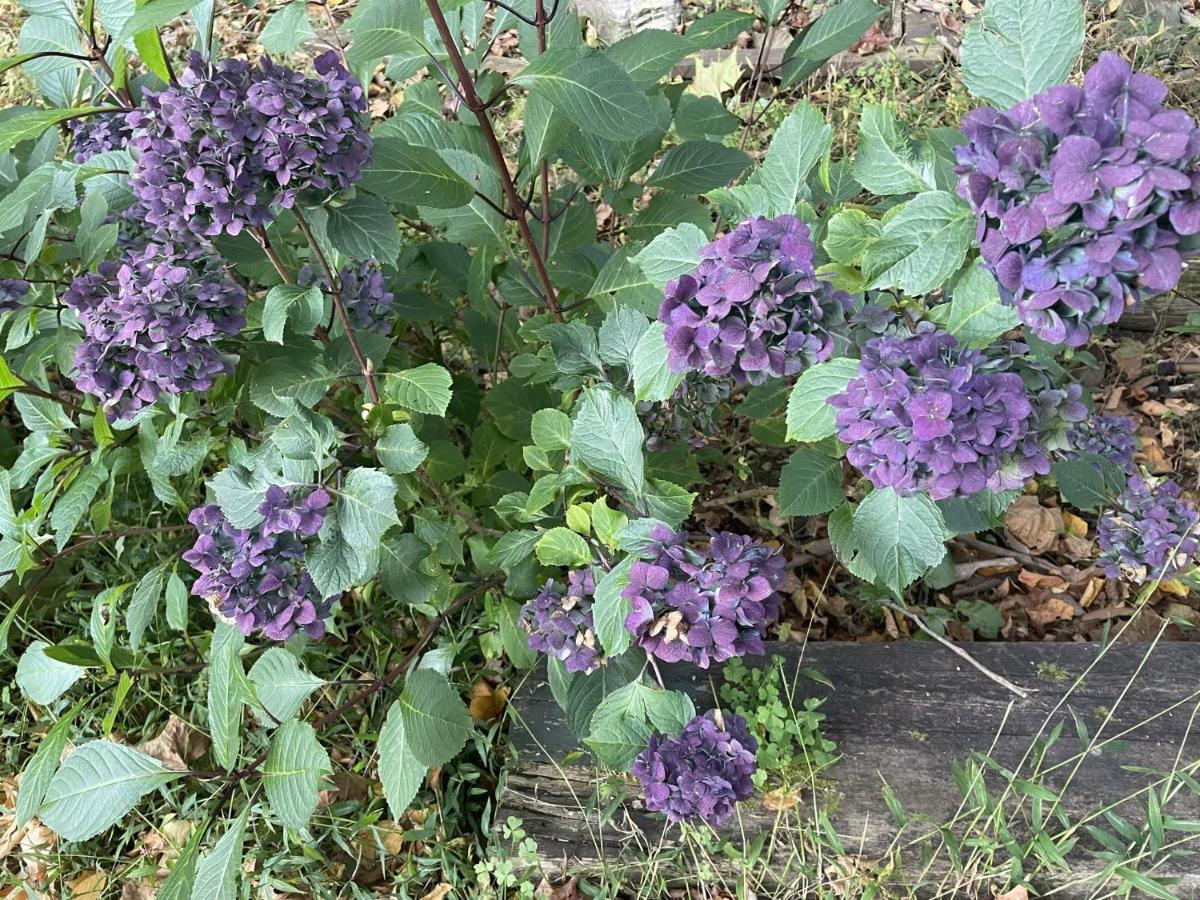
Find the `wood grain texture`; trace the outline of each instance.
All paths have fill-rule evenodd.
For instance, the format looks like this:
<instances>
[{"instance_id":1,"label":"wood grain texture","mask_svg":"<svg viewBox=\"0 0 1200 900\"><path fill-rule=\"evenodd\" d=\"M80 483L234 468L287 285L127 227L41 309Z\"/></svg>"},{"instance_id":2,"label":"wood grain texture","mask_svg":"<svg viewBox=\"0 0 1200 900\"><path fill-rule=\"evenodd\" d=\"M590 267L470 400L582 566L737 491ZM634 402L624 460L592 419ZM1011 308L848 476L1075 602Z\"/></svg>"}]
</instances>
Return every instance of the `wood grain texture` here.
<instances>
[{"instance_id":1,"label":"wood grain texture","mask_svg":"<svg viewBox=\"0 0 1200 900\"><path fill-rule=\"evenodd\" d=\"M767 652L783 657L784 673L797 684L796 704L811 696L825 697L825 735L838 743L841 757L821 792L845 845L870 861L889 855L897 830L882 793L885 780L904 809L939 824L953 820L963 799L953 780L954 765L976 750L1004 765L1015 768L1035 738L1061 724L1063 734L1048 750L1044 767L1054 766L1082 752L1070 709L1102 740L1120 736L1121 745L1090 753L1076 771L1064 798L1064 809L1077 816L1141 791L1155 776L1127 771L1127 765L1166 770L1200 760L1200 739L1190 728L1200 706L1200 648L1189 644L1162 644L1146 659L1147 645L1132 642L1113 645L1056 715L1051 712L1074 682L1098 658L1098 644L975 643L967 648L983 664L1035 693L1026 702L1016 698L942 648L930 642L912 641L890 644L773 644ZM679 848L680 831L642 809L635 785L603 827L596 809L597 774L569 731L544 679L536 672L514 696L512 740L517 756L502 793L498 822L514 814L538 843L544 871L573 874L605 864L637 866L649 848ZM946 894L947 862L944 854L926 867L916 846L898 856L895 882L922 896L972 896L961 886ZM756 835L798 828L813 816L814 798L805 795L797 808L782 814L765 808L757 799L742 805L740 819L728 834ZM677 667L663 672L669 687L688 691L701 710L713 707L712 685L721 674ZM1174 859L1153 874L1175 876L1180 897L1200 897L1200 856ZM799 872L791 841L779 840L763 886L785 884ZM1176 818L1200 818L1200 799L1184 789L1166 811ZM1060 884L1103 867L1092 857L1076 852L1072 877L1050 876L1043 883ZM1042 782L1057 791L1075 765L1073 761L1048 774ZM816 669L834 682L832 690L795 673L804 666ZM1143 820L1142 804L1125 802L1118 810L1131 821ZM1054 897L1087 897L1091 889L1081 886L1059 890ZM994 796L1003 790L1003 777L991 772L985 781ZM904 843L930 830L917 826L904 830ZM1026 802L1016 828L1020 833L1030 813Z\"/></svg>"}]
</instances>

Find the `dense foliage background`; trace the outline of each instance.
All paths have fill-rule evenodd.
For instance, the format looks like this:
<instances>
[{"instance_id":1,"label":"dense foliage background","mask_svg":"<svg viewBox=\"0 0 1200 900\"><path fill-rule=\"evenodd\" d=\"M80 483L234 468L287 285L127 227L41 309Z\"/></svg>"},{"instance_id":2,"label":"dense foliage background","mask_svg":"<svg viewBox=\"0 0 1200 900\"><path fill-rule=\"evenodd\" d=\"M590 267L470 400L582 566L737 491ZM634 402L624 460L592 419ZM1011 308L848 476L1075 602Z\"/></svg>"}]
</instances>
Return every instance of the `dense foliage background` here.
<instances>
[{"instance_id":1,"label":"dense foliage background","mask_svg":"<svg viewBox=\"0 0 1200 900\"><path fill-rule=\"evenodd\" d=\"M361 0L351 9L299 2L273 7L253 36L266 55L223 44L213 0L21 0L19 45L0 67L41 97L0 111L0 402L6 432L0 448L0 647L16 664L6 708L6 764L22 773L8 815L27 884L65 883L94 868L110 890L156 889L158 898L226 898L256 891L447 896L534 889L485 846L489 836L528 859L518 823L494 822L508 694L541 658L568 723L604 768L633 776L598 783L597 802L629 794L688 828L719 824L801 754L818 767L832 760L815 705L788 722L773 713L769 676L734 670L724 710L704 711L662 683L660 663L710 667L812 627L810 603L838 576L865 617L996 638L1004 621L987 601L932 596L957 581L971 537L1007 528L1017 561L1062 543L1082 590L1111 590L1135 607L1179 599L1176 628L1194 603L1200 514L1140 442L1136 421L1092 408L1104 330L1177 284L1200 243L1200 130L1165 85L1109 51L1080 64L1086 17L1077 0L993 0L962 32L961 78L917 131L880 97L854 96L855 129L803 96L822 64L864 39L886 41L872 0L845 0L816 9L778 0L706 12L678 33L650 29L601 47L566 1ZM749 74L720 61L681 81L675 66L805 14L778 66L767 71L767 39Z\"/></svg>"}]
</instances>

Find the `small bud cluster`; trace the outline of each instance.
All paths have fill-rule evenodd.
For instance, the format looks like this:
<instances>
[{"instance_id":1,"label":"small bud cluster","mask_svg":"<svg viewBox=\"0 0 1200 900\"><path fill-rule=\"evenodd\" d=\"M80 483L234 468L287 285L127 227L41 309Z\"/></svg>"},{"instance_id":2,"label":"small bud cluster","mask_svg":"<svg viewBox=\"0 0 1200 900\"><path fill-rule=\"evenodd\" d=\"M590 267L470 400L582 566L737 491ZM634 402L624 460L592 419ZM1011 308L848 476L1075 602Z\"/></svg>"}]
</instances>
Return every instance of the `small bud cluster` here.
<instances>
[{"instance_id":1,"label":"small bud cluster","mask_svg":"<svg viewBox=\"0 0 1200 900\"><path fill-rule=\"evenodd\" d=\"M313 61L318 77L314 79L264 58L258 68L230 58L213 65L194 52L177 83L157 92L146 91L144 105L127 114L133 132L128 144L136 159L129 184L143 207L147 221L176 235L215 236L269 223L279 208L291 208L302 190L339 191L354 183L371 158L371 140L362 123L367 101L361 86L340 64L332 50Z\"/></svg>"},{"instance_id":2,"label":"small bud cluster","mask_svg":"<svg viewBox=\"0 0 1200 900\"><path fill-rule=\"evenodd\" d=\"M0 313L14 311L19 308L21 299L29 293L30 285L26 280L11 278L0 278Z\"/></svg>"},{"instance_id":3,"label":"small bud cluster","mask_svg":"<svg viewBox=\"0 0 1200 900\"><path fill-rule=\"evenodd\" d=\"M370 330L385 334L390 332L391 326L389 322L394 296L388 287L379 264L373 260L347 264L339 273L340 295L354 329ZM323 273L319 274L308 264L300 269L297 278L298 283L306 287L317 283L326 292L331 290Z\"/></svg>"},{"instance_id":4,"label":"small bud cluster","mask_svg":"<svg viewBox=\"0 0 1200 900\"><path fill-rule=\"evenodd\" d=\"M1169 480L1156 483L1134 475L1129 480L1115 510L1105 513L1099 521L1098 534L1101 552L1100 563L1109 577L1118 578L1123 576L1138 584L1172 579L1191 566L1200 551L1200 510L1181 498L1180 485Z\"/></svg>"},{"instance_id":5,"label":"small bud cluster","mask_svg":"<svg viewBox=\"0 0 1200 900\"><path fill-rule=\"evenodd\" d=\"M787 215L775 219L755 218L700 250L701 262L693 272L667 284L658 319L665 324L670 366L675 373L698 369L713 377L731 376L740 384L759 384L770 378L796 374L806 366L825 360L834 352L835 336L843 331L851 306L851 297L814 276L814 250L808 227L795 216Z\"/></svg>"},{"instance_id":6,"label":"small bud cluster","mask_svg":"<svg viewBox=\"0 0 1200 900\"><path fill-rule=\"evenodd\" d=\"M1004 300L1015 306L1023 322L1050 343L1081 346L1096 328L1113 323L1143 296L1172 289L1179 282L1185 251L1180 238L1200 233L1200 129L1186 111L1163 108L1168 88L1150 75L1136 73L1117 55L1108 51L1085 73L1083 86L1057 85L1003 112L983 108L970 113L962 124L969 143L957 149L959 191L978 215L982 257L997 276Z\"/></svg>"},{"instance_id":7,"label":"small bud cluster","mask_svg":"<svg viewBox=\"0 0 1200 900\"><path fill-rule=\"evenodd\" d=\"M216 504L194 509L188 518L200 534L192 548L182 558L201 574L192 587L192 593L207 600L215 615L231 621L247 635L260 631L267 639L284 641L300 630L313 639L325 634L325 621L336 597L322 598L304 568L305 540L319 533L331 498L323 488L297 487L270 486L258 511L264 520L252 529L235 529Z\"/></svg>"},{"instance_id":8,"label":"small bud cluster","mask_svg":"<svg viewBox=\"0 0 1200 900\"><path fill-rule=\"evenodd\" d=\"M1094 454L1109 460L1128 473L1135 472L1134 458L1137 450L1135 423L1129 417L1101 415L1093 415L1083 422L1076 424L1069 432L1068 440L1072 451L1077 454Z\"/></svg>"},{"instance_id":9,"label":"small bud cluster","mask_svg":"<svg viewBox=\"0 0 1200 900\"><path fill-rule=\"evenodd\" d=\"M660 524L649 535L656 544L653 559L634 561L623 596L632 602L625 626L641 647L654 656L668 662L688 661L702 668L738 656L763 653L763 638L768 625L778 617L783 602L776 590L782 580L785 561L781 555L748 537L726 532L712 533L709 547L700 552L686 547L686 533L675 533Z\"/></svg>"},{"instance_id":10,"label":"small bud cluster","mask_svg":"<svg viewBox=\"0 0 1200 900\"><path fill-rule=\"evenodd\" d=\"M132 132L126 112L113 112L94 115L68 121L68 127L72 134L72 147L74 163L82 164L87 163L95 154L124 149L128 142Z\"/></svg>"},{"instance_id":11,"label":"small bud cluster","mask_svg":"<svg viewBox=\"0 0 1200 900\"><path fill-rule=\"evenodd\" d=\"M77 314L85 333L75 352L76 386L99 399L111 419L127 419L154 402L163 393L178 394L209 389L217 376L233 370L230 359L215 346L221 339L235 335L244 326L245 291L229 279L218 258L199 245L186 253L168 242L151 242L139 247L130 245L118 260L101 261L96 272L78 275L63 295L63 302Z\"/></svg>"},{"instance_id":12,"label":"small bud cluster","mask_svg":"<svg viewBox=\"0 0 1200 900\"><path fill-rule=\"evenodd\" d=\"M593 613L594 577L588 569L570 571L565 593L551 580L521 609L521 622L528 634L529 648L560 660L569 673L590 673L603 665L605 660L594 630Z\"/></svg>"},{"instance_id":13,"label":"small bud cluster","mask_svg":"<svg viewBox=\"0 0 1200 900\"><path fill-rule=\"evenodd\" d=\"M635 759L630 771L641 782L647 810L664 814L671 823L698 819L715 826L727 820L733 813L735 804L752 797L758 742L750 733L745 720L735 714L712 712L692 718L678 737L655 734L650 738L647 749Z\"/></svg>"},{"instance_id":14,"label":"small bud cluster","mask_svg":"<svg viewBox=\"0 0 1200 900\"><path fill-rule=\"evenodd\" d=\"M1034 362L1024 358L1025 345L1003 342L980 352L961 345L955 337L923 321L914 333L887 335L865 342L858 375L843 392L827 400L837 411L838 439L849 445L846 458L878 488L890 487L903 496L925 491L935 500L1019 487L1031 476L1050 472L1048 450L1058 442L1068 423L1082 420L1087 414L1078 384L1057 390Z\"/></svg>"},{"instance_id":15,"label":"small bud cluster","mask_svg":"<svg viewBox=\"0 0 1200 900\"><path fill-rule=\"evenodd\" d=\"M639 403L637 408L647 433L647 449L652 452L661 451L675 441L683 440L696 449L706 446L709 437L717 433L720 404L730 396L731 391L728 382L711 379L694 372L688 372L670 399L659 403L647 402Z\"/></svg>"}]
</instances>

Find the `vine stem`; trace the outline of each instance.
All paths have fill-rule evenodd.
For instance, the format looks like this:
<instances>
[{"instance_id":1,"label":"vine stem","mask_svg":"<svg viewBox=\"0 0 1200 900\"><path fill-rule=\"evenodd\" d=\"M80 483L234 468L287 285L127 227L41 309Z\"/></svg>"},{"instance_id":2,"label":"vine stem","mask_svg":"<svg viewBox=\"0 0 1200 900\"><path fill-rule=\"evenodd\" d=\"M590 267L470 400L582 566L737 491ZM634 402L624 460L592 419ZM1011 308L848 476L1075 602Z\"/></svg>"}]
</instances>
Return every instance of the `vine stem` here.
<instances>
[{"instance_id":1,"label":"vine stem","mask_svg":"<svg viewBox=\"0 0 1200 900\"><path fill-rule=\"evenodd\" d=\"M891 611L900 615L912 622L927 635L975 668L991 680L1023 699L1029 699L1030 693L1002 676L994 672L975 659L960 647L935 632L916 614L896 604L886 601L883 606Z\"/></svg>"},{"instance_id":2,"label":"vine stem","mask_svg":"<svg viewBox=\"0 0 1200 900\"><path fill-rule=\"evenodd\" d=\"M528 250L549 311L556 320L562 320L562 314L558 305L557 294L547 269L545 256L532 231L526 215L526 209L510 173L507 160L500 144L485 104L479 96L456 39L437 0L425 0L441 39L448 53L459 84L459 91L467 108L474 114L484 136L509 207L516 223L521 237ZM543 11L538 20L546 19ZM545 26L544 21L541 28L544 35Z\"/></svg>"},{"instance_id":3,"label":"vine stem","mask_svg":"<svg viewBox=\"0 0 1200 900\"><path fill-rule=\"evenodd\" d=\"M325 275L337 314L341 320L344 332L362 372L366 385L368 395L373 405L381 401L371 364L362 351L354 335L352 325L342 297L340 281L331 266L309 225L299 208L295 207L292 211L303 234Z\"/></svg>"}]
</instances>

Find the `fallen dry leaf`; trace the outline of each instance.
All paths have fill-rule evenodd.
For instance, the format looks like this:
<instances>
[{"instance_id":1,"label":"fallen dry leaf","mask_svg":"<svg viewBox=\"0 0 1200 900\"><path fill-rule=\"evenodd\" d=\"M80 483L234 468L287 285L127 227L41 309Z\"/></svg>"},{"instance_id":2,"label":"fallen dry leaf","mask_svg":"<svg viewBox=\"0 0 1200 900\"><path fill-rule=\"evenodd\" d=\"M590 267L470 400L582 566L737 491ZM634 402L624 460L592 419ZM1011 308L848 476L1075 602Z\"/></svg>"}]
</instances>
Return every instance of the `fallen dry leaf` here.
<instances>
[{"instance_id":1,"label":"fallen dry leaf","mask_svg":"<svg viewBox=\"0 0 1200 900\"><path fill-rule=\"evenodd\" d=\"M48 870L42 859L47 858L57 842L57 837L52 831L35 818L28 823L20 840L20 864L25 877L31 884L38 885L44 882L48 876Z\"/></svg>"},{"instance_id":2,"label":"fallen dry leaf","mask_svg":"<svg viewBox=\"0 0 1200 900\"><path fill-rule=\"evenodd\" d=\"M1018 886L1002 894L994 894L995 900L1029 900L1029 895L1026 887Z\"/></svg>"},{"instance_id":3,"label":"fallen dry leaf","mask_svg":"<svg viewBox=\"0 0 1200 900\"><path fill-rule=\"evenodd\" d=\"M479 679L473 687L469 710L472 717L481 722L489 722L498 718L503 713L509 694L509 688L505 686L494 688L484 679Z\"/></svg>"},{"instance_id":4,"label":"fallen dry leaf","mask_svg":"<svg viewBox=\"0 0 1200 900\"><path fill-rule=\"evenodd\" d=\"M444 900L453 890L453 885L443 882L436 887L424 895L420 900Z\"/></svg>"},{"instance_id":5,"label":"fallen dry leaf","mask_svg":"<svg viewBox=\"0 0 1200 900\"><path fill-rule=\"evenodd\" d=\"M1070 534L1081 538L1086 537L1088 531L1088 524L1085 520L1069 511L1063 510L1062 515L1065 530Z\"/></svg>"},{"instance_id":6,"label":"fallen dry leaf","mask_svg":"<svg viewBox=\"0 0 1200 900\"><path fill-rule=\"evenodd\" d=\"M103 871L95 870L72 880L68 884L71 889L70 897L74 900L99 900L107 884L107 876Z\"/></svg>"},{"instance_id":7,"label":"fallen dry leaf","mask_svg":"<svg viewBox=\"0 0 1200 900\"><path fill-rule=\"evenodd\" d=\"M572 878L557 887L553 887L544 877L535 890L533 895L540 900L583 900L584 896L581 892L576 878Z\"/></svg>"},{"instance_id":8,"label":"fallen dry leaf","mask_svg":"<svg viewBox=\"0 0 1200 900\"><path fill-rule=\"evenodd\" d=\"M143 880L144 881L126 881L122 886L122 891L120 895L120 900L155 900L157 895L157 891L155 887L151 882Z\"/></svg>"},{"instance_id":9,"label":"fallen dry leaf","mask_svg":"<svg viewBox=\"0 0 1200 900\"><path fill-rule=\"evenodd\" d=\"M788 789L784 787L779 787L763 794L763 806L772 811L778 811L793 808L799 803L801 795L799 789Z\"/></svg>"},{"instance_id":10,"label":"fallen dry leaf","mask_svg":"<svg viewBox=\"0 0 1200 900\"><path fill-rule=\"evenodd\" d=\"M1044 628L1055 621L1068 621L1074 618L1074 605L1058 597L1049 597L1039 603L1035 606L1025 611L1029 620L1035 627Z\"/></svg>"},{"instance_id":11,"label":"fallen dry leaf","mask_svg":"<svg viewBox=\"0 0 1200 900\"><path fill-rule=\"evenodd\" d=\"M208 740L176 715L172 713L163 729L158 736L138 746L138 750L162 762L167 768L179 771L187 770L191 764L206 753L209 745Z\"/></svg>"},{"instance_id":12,"label":"fallen dry leaf","mask_svg":"<svg viewBox=\"0 0 1200 900\"><path fill-rule=\"evenodd\" d=\"M1064 525L1061 509L1042 507L1035 496L1025 495L1018 498L1007 511L1004 518L1005 524L1014 537L1036 554L1044 552L1050 548L1064 529Z\"/></svg>"}]
</instances>

